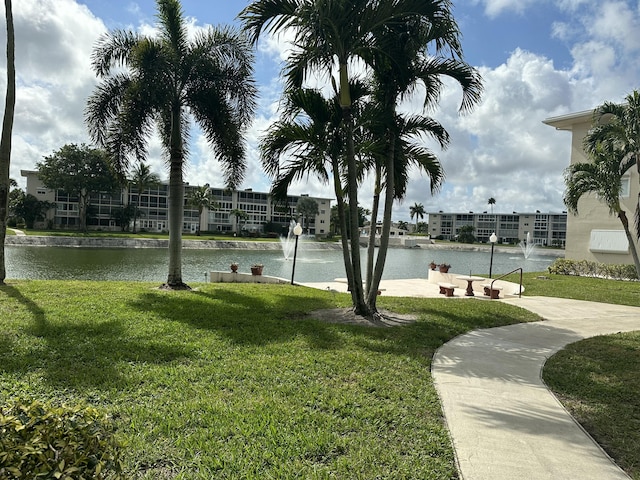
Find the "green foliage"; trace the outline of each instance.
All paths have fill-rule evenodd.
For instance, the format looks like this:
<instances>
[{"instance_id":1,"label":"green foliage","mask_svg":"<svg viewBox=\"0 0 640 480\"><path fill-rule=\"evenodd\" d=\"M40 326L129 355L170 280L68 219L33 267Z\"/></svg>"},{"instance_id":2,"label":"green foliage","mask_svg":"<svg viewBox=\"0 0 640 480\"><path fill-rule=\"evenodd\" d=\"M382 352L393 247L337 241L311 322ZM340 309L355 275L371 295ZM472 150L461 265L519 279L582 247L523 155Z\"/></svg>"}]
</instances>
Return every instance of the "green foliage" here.
<instances>
[{"instance_id":1,"label":"green foliage","mask_svg":"<svg viewBox=\"0 0 640 480\"><path fill-rule=\"evenodd\" d=\"M457 241L461 243L467 243L472 244L476 242L476 238L473 234L475 227L471 225L465 225L459 228L457 237Z\"/></svg>"},{"instance_id":2,"label":"green foliage","mask_svg":"<svg viewBox=\"0 0 640 480\"><path fill-rule=\"evenodd\" d=\"M18 402L0 410L0 477L8 479L27 478L60 479L106 479L123 478L120 474L122 469L119 457L119 447L115 440L113 426L109 418L92 408L71 407L56 407L35 401L30 403Z\"/></svg>"},{"instance_id":3,"label":"green foliage","mask_svg":"<svg viewBox=\"0 0 640 480\"><path fill-rule=\"evenodd\" d=\"M598 277L620 280L630 280L637 279L637 273L634 265L618 264L606 264L584 260L556 259L553 264L548 267L549 273L553 274Z\"/></svg>"}]
</instances>

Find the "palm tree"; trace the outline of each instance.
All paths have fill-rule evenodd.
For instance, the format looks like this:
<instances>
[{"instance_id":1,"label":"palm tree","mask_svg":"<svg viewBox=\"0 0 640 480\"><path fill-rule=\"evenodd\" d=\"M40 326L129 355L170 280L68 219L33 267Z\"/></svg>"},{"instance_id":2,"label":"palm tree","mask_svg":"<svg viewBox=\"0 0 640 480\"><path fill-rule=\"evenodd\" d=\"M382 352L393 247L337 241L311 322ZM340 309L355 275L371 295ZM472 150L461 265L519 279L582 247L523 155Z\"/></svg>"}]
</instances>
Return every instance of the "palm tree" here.
<instances>
[{"instance_id":1,"label":"palm tree","mask_svg":"<svg viewBox=\"0 0 640 480\"><path fill-rule=\"evenodd\" d=\"M349 222L351 226L350 259L345 264L355 313L366 316L373 316L376 310L365 300L360 266L359 239L356 234L358 218L358 169L354 144L353 106L350 87L349 65L356 59L362 60L374 71L386 62L395 63L390 48L398 39L413 37L408 29L401 31L393 29L425 24L423 31L444 31L444 24L456 25L449 12L449 3L436 0L382 0L374 3L369 0L339 0L328 2L310 2L306 0L256 0L239 14L255 43L262 31L277 33L290 27L294 28L297 50L288 60L285 69L286 89L299 88L309 72L320 70L332 79L342 113L342 125L345 144L346 187L349 197ZM434 42L438 47L458 52L457 36L440 35ZM395 194L392 187L384 203L387 240L390 228L391 205ZM384 254L380 259L376 275L380 277L384 262ZM386 185L395 186L395 180L388 177ZM434 83L434 79L430 77L427 87ZM387 177L395 169L387 168ZM337 83L331 74L337 75ZM388 150L395 150L392 144ZM337 64L337 72L332 71Z\"/></svg>"},{"instance_id":2,"label":"palm tree","mask_svg":"<svg viewBox=\"0 0 640 480\"><path fill-rule=\"evenodd\" d=\"M214 198L209 184L205 184L205 185L191 189L187 196L187 204L198 209L199 217L199 222L197 235L200 235L201 230L202 212L206 209L213 210L217 207L217 203Z\"/></svg>"},{"instance_id":3,"label":"palm tree","mask_svg":"<svg viewBox=\"0 0 640 480\"><path fill-rule=\"evenodd\" d=\"M425 213L424 207L422 203L414 203L414 205L410 207L410 218L413 219L415 215L416 221L416 232L417 230L418 220L423 219L426 212Z\"/></svg>"},{"instance_id":4,"label":"palm tree","mask_svg":"<svg viewBox=\"0 0 640 480\"><path fill-rule=\"evenodd\" d=\"M235 230L236 234L240 233L239 224L240 220L246 221L249 217L249 215L243 210L236 208L229 213L229 215L233 215L235 218L236 227Z\"/></svg>"},{"instance_id":5,"label":"palm tree","mask_svg":"<svg viewBox=\"0 0 640 480\"><path fill-rule=\"evenodd\" d=\"M610 102L606 102L594 110L594 125L585 138L584 145L585 151L589 154L595 154L602 143L611 143L620 159L619 169L624 173L635 165L639 175L640 173L640 93L637 89L627 95L625 104L618 104ZM640 239L640 193L639 191L635 212L635 221L636 237Z\"/></svg>"},{"instance_id":6,"label":"palm tree","mask_svg":"<svg viewBox=\"0 0 640 480\"><path fill-rule=\"evenodd\" d=\"M132 171L131 176L128 182L130 187L136 188L137 196L137 200L134 205L133 218L133 233L136 233L136 221L139 215L138 209L140 201L140 197L144 192L152 187L159 185L161 182L160 177L156 174L151 172L150 167L142 162L138 162Z\"/></svg>"},{"instance_id":7,"label":"palm tree","mask_svg":"<svg viewBox=\"0 0 640 480\"><path fill-rule=\"evenodd\" d=\"M242 181L245 169L243 133L255 110L255 89L250 45L241 34L230 28L209 29L190 40L179 0L157 0L158 37L146 37L132 32L117 30L102 37L94 50L92 58L93 68L102 81L87 102L86 117L92 139L109 150L116 171L126 171L130 157L146 158L148 137L155 125L159 131L169 168L169 266L166 288L188 288L182 281L181 249L183 222L184 190L183 172L188 153L188 127L190 119L195 119L223 166L224 180L229 188L234 188Z\"/></svg>"},{"instance_id":8,"label":"palm tree","mask_svg":"<svg viewBox=\"0 0 640 480\"><path fill-rule=\"evenodd\" d=\"M578 163L570 165L565 171L565 179L566 189L563 200L569 211L574 214L578 214L578 202L583 195L593 193L609 207L610 214L617 215L623 226L635 266L638 278L640 278L640 262L628 221L626 213L622 208L620 203L621 183L623 173L620 169L621 156L612 143L600 143L596 148L589 148L592 162L588 163Z\"/></svg>"},{"instance_id":9,"label":"palm tree","mask_svg":"<svg viewBox=\"0 0 640 480\"><path fill-rule=\"evenodd\" d=\"M399 153L405 149L399 147L401 128L404 118L396 113L398 103L406 96L416 92L418 85L424 86L424 107L431 107L437 102L443 87L443 77L449 77L462 87L462 100L460 108L462 112L469 111L479 99L482 89L480 76L474 69L462 61L462 50L459 40L459 30L451 14L449 4L445 2L422 2L415 11L420 13L407 16L403 22L392 22L375 32L384 53L373 51L373 73L376 87L375 96L381 110L380 123L385 130L379 137L384 143L385 148L383 157L377 167L377 171L383 170L385 191L384 210L380 245L372 278L367 280L367 303L369 308L375 311L376 295L386 259L394 200L403 199L408 179L408 164ZM433 136L443 149L448 144L449 138L447 133L439 123L427 117L418 117L412 122L424 125L419 133ZM431 176L431 193L437 191L444 176L436 156L427 150L426 156L429 166L438 176ZM434 51L429 55L428 48L433 47ZM370 247L370 260L373 251Z\"/></svg>"},{"instance_id":10,"label":"palm tree","mask_svg":"<svg viewBox=\"0 0 640 480\"><path fill-rule=\"evenodd\" d=\"M347 192L341 180L345 153L344 144L344 131L341 127L342 112L337 98L327 99L323 97L320 91L312 89L291 89L285 92L281 119L273 124L260 142L260 149L263 166L267 174L274 178L271 194L276 201L286 201L288 188L294 181L314 176L322 183L328 183L332 177L337 204L336 208L338 220L337 227L341 233L341 240L346 273L349 284L352 284L352 271L349 250L349 238L346 232L359 231L347 228L347 218L345 214L349 209L345 199ZM351 87L352 98L356 102L367 93L363 85L355 82ZM280 159L285 159L282 165Z\"/></svg>"},{"instance_id":11,"label":"palm tree","mask_svg":"<svg viewBox=\"0 0 640 480\"><path fill-rule=\"evenodd\" d=\"M491 211L492 215L493 213L493 207L496 203L496 202L495 198L491 197L488 200L488 205L490 205Z\"/></svg>"},{"instance_id":12,"label":"palm tree","mask_svg":"<svg viewBox=\"0 0 640 480\"><path fill-rule=\"evenodd\" d=\"M15 40L11 0L5 0L5 12L7 31L7 45L6 49L7 59L7 82L2 131L0 141L0 285L4 284L6 276L5 255L4 247L6 236L10 182L9 178L11 154L13 121L14 117L16 94L15 65Z\"/></svg>"}]
</instances>

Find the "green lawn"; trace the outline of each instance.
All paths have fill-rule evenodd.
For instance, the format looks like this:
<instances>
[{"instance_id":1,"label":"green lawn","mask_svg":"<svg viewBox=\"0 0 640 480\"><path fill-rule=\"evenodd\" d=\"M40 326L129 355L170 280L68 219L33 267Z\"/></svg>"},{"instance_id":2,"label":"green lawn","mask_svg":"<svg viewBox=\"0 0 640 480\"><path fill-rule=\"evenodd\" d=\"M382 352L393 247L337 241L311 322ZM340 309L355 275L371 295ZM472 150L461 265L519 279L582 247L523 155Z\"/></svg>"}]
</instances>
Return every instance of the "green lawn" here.
<instances>
[{"instance_id":1,"label":"green lawn","mask_svg":"<svg viewBox=\"0 0 640 480\"><path fill-rule=\"evenodd\" d=\"M525 288L524 295L557 297L633 306L640 306L640 282L634 281L614 281L605 279L559 275L554 275L546 273L525 273L523 277L523 284ZM505 279L517 283L520 275L512 275Z\"/></svg>"},{"instance_id":2,"label":"green lawn","mask_svg":"<svg viewBox=\"0 0 640 480\"><path fill-rule=\"evenodd\" d=\"M349 305L349 296L292 286L201 284L192 292L162 292L149 283L18 281L0 289L0 393L3 403L20 396L71 404L86 402L116 416L128 478L456 478L454 456L430 374L430 362L435 349L449 339L471 329L535 320L535 314L497 302L470 300L380 298L381 306L398 312L418 314L418 323L402 328L372 328L325 323L300 317L310 310Z\"/></svg>"},{"instance_id":3,"label":"green lawn","mask_svg":"<svg viewBox=\"0 0 640 480\"><path fill-rule=\"evenodd\" d=\"M119 238L169 239L168 233L145 232L132 233L128 232L102 231L96 231L80 232L72 230L33 230L21 229L26 235L41 236L57 236L80 237L96 237ZM183 234L182 238L185 240L221 240L223 241L236 240L278 242L278 238L244 237L235 237L232 235L224 235L204 233L202 235L188 234Z\"/></svg>"}]
</instances>

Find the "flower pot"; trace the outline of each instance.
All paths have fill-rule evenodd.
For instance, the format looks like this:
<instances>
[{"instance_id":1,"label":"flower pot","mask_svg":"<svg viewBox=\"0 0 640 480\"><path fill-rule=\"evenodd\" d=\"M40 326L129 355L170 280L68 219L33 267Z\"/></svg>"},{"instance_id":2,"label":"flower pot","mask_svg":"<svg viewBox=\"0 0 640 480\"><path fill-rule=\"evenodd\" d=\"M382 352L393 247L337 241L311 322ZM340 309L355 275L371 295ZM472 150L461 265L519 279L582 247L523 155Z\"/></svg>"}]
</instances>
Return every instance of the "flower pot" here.
<instances>
[{"instance_id":1,"label":"flower pot","mask_svg":"<svg viewBox=\"0 0 640 480\"><path fill-rule=\"evenodd\" d=\"M431 270L435 271L438 265L433 262L429 264Z\"/></svg>"},{"instance_id":2,"label":"flower pot","mask_svg":"<svg viewBox=\"0 0 640 480\"><path fill-rule=\"evenodd\" d=\"M450 266L440 265L439 268L439 272L442 273L448 273Z\"/></svg>"},{"instance_id":3,"label":"flower pot","mask_svg":"<svg viewBox=\"0 0 640 480\"><path fill-rule=\"evenodd\" d=\"M252 275L262 275L263 270L263 266L253 266L252 265L251 270Z\"/></svg>"},{"instance_id":4,"label":"flower pot","mask_svg":"<svg viewBox=\"0 0 640 480\"><path fill-rule=\"evenodd\" d=\"M237 264L234 264L230 265L230 268L232 272L236 273L238 269L238 265Z\"/></svg>"}]
</instances>

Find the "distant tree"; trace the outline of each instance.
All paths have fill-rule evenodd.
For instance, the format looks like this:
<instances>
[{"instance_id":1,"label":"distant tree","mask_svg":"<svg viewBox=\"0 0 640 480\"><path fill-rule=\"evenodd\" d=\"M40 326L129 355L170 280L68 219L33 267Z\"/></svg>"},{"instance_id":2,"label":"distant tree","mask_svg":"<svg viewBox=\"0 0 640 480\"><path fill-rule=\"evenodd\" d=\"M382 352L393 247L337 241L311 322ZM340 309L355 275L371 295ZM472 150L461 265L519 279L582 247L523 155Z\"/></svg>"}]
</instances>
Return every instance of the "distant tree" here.
<instances>
[{"instance_id":1,"label":"distant tree","mask_svg":"<svg viewBox=\"0 0 640 480\"><path fill-rule=\"evenodd\" d=\"M410 218L413 219L415 215L416 221L416 232L418 229L418 221L419 219L423 219L426 212L422 203L414 203L414 205L410 207Z\"/></svg>"},{"instance_id":2,"label":"distant tree","mask_svg":"<svg viewBox=\"0 0 640 480\"><path fill-rule=\"evenodd\" d=\"M491 208L491 212L493 215L493 207L496 203L496 202L495 198L491 197L488 200L488 204L489 204Z\"/></svg>"},{"instance_id":3,"label":"distant tree","mask_svg":"<svg viewBox=\"0 0 640 480\"><path fill-rule=\"evenodd\" d=\"M67 144L51 155L44 157L44 162L37 162L38 176L46 187L55 190L61 190L71 196L76 196L79 200L79 229L84 232L87 228L87 208L91 195L100 192L114 192L120 185L117 176L110 170L106 152L103 150L91 148L83 144L79 146L72 144Z\"/></svg>"},{"instance_id":4,"label":"distant tree","mask_svg":"<svg viewBox=\"0 0 640 480\"><path fill-rule=\"evenodd\" d=\"M416 232L419 233L428 233L428 223L426 222L419 222L417 223Z\"/></svg>"},{"instance_id":5,"label":"distant tree","mask_svg":"<svg viewBox=\"0 0 640 480\"><path fill-rule=\"evenodd\" d=\"M408 231L408 222L404 221L398 221L397 223L397 227L402 230Z\"/></svg>"},{"instance_id":6,"label":"distant tree","mask_svg":"<svg viewBox=\"0 0 640 480\"><path fill-rule=\"evenodd\" d=\"M461 243L471 243L471 244L476 242L476 238L473 233L475 231L475 227L471 225L465 225L459 228L458 233L457 241Z\"/></svg>"},{"instance_id":7,"label":"distant tree","mask_svg":"<svg viewBox=\"0 0 640 480\"><path fill-rule=\"evenodd\" d=\"M583 195L592 193L609 207L610 214L617 215L623 226L639 280L640 278L640 262L627 216L620 203L621 183L623 172L620 168L621 158L620 153L612 143L600 143L597 148L589 149L592 162L571 164L564 172L566 188L563 200L569 211L574 214L578 214L578 202Z\"/></svg>"},{"instance_id":8,"label":"distant tree","mask_svg":"<svg viewBox=\"0 0 640 480\"><path fill-rule=\"evenodd\" d=\"M200 235L201 229L201 219L204 208L211 210L217 209L217 203L210 188L209 183L202 186L193 188L187 195L187 204L198 209L199 217L199 223L197 233L197 235Z\"/></svg>"},{"instance_id":9,"label":"distant tree","mask_svg":"<svg viewBox=\"0 0 640 480\"><path fill-rule=\"evenodd\" d=\"M310 217L315 217L319 212L319 206L317 202L313 199L309 197L300 197L296 205L296 212L301 216L303 221L302 224L304 231L308 233L309 223Z\"/></svg>"},{"instance_id":10,"label":"distant tree","mask_svg":"<svg viewBox=\"0 0 640 480\"><path fill-rule=\"evenodd\" d=\"M12 141L12 133L15 107L16 93L15 56L15 39L11 0L5 0L5 12L7 35L6 55L7 59L7 82L2 130L0 142L0 285L4 284L6 273L4 248L8 215L8 205L10 189L9 173L10 167Z\"/></svg>"},{"instance_id":11,"label":"distant tree","mask_svg":"<svg viewBox=\"0 0 640 480\"><path fill-rule=\"evenodd\" d=\"M132 169L130 177L128 181L129 186L135 188L137 195L137 199L133 206L135 207L131 219L133 219L133 233L136 233L136 219L140 216L138 210L140 201L140 197L143 193L151 188L156 186L161 183L160 177L156 174L152 173L149 166L142 162L138 162L134 168Z\"/></svg>"},{"instance_id":12,"label":"distant tree","mask_svg":"<svg viewBox=\"0 0 640 480\"><path fill-rule=\"evenodd\" d=\"M249 217L247 213L243 210L237 208L232 210L229 214L234 216L235 218L235 225L236 223L235 231L240 234L239 224L240 220L244 220L246 223L246 221Z\"/></svg>"},{"instance_id":13,"label":"distant tree","mask_svg":"<svg viewBox=\"0 0 640 480\"><path fill-rule=\"evenodd\" d=\"M338 219L339 209L338 205L331 206L330 219L330 228L333 234L342 234L339 228L340 223ZM359 206L358 209L358 226L363 227L368 220L368 218L371 214L371 211L363 207ZM348 238L350 236L349 233L350 226L348 222L345 227L348 229L347 234ZM344 208L348 210L348 204L345 203Z\"/></svg>"},{"instance_id":14,"label":"distant tree","mask_svg":"<svg viewBox=\"0 0 640 480\"><path fill-rule=\"evenodd\" d=\"M128 231L131 222L139 212L134 205L129 204L124 207L112 209L112 217L121 228L122 232ZM134 224L135 226L135 219Z\"/></svg>"},{"instance_id":15,"label":"distant tree","mask_svg":"<svg viewBox=\"0 0 640 480\"><path fill-rule=\"evenodd\" d=\"M14 197L10 204L10 210L14 216L23 219L27 229L33 229L35 221L44 219L48 210L55 207L55 204L47 201L41 201L31 194L25 194L21 189L16 189L11 193L18 192L17 194L10 196Z\"/></svg>"}]
</instances>

